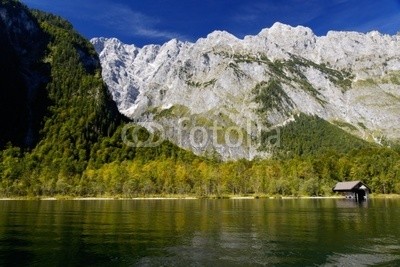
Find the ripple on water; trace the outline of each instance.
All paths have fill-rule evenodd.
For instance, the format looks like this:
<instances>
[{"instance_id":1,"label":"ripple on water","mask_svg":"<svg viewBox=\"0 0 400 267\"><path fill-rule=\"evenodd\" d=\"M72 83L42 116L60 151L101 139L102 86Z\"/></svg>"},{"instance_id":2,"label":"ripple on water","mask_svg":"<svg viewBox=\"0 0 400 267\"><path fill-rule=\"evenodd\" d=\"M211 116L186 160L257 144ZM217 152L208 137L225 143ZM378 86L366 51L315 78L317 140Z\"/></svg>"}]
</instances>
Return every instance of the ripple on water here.
<instances>
[{"instance_id":1,"label":"ripple on water","mask_svg":"<svg viewBox=\"0 0 400 267\"><path fill-rule=\"evenodd\" d=\"M366 239L366 243L365 247L358 248L359 251L366 252L364 253L348 253L350 254L335 253L327 258L327 263L322 266L368 266L375 265L396 266L400 266L400 246L399 242L396 238L386 237L387 238L382 238Z\"/></svg>"}]
</instances>

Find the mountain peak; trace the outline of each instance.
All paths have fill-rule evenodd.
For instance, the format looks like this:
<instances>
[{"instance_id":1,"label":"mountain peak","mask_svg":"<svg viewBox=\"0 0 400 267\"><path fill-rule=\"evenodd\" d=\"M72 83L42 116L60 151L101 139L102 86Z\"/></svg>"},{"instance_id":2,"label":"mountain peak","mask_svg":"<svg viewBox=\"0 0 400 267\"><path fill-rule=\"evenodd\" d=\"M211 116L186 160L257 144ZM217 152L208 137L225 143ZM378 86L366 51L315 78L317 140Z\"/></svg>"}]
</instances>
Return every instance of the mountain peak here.
<instances>
[{"instance_id":1,"label":"mountain peak","mask_svg":"<svg viewBox=\"0 0 400 267\"><path fill-rule=\"evenodd\" d=\"M257 36L266 37L270 35L285 35L289 34L292 35L294 34L299 35L303 35L312 37L315 36L315 35L311 29L300 25L295 27L285 24L279 22L275 22L270 28L263 28Z\"/></svg>"},{"instance_id":2,"label":"mountain peak","mask_svg":"<svg viewBox=\"0 0 400 267\"><path fill-rule=\"evenodd\" d=\"M206 39L209 40L226 41L235 41L239 40L237 37L230 33L226 31L224 31L216 30L209 34L208 34Z\"/></svg>"},{"instance_id":3,"label":"mountain peak","mask_svg":"<svg viewBox=\"0 0 400 267\"><path fill-rule=\"evenodd\" d=\"M179 47L181 47L184 43L175 38L167 42L163 45L162 45L161 49L165 48L168 49L179 49Z\"/></svg>"}]
</instances>

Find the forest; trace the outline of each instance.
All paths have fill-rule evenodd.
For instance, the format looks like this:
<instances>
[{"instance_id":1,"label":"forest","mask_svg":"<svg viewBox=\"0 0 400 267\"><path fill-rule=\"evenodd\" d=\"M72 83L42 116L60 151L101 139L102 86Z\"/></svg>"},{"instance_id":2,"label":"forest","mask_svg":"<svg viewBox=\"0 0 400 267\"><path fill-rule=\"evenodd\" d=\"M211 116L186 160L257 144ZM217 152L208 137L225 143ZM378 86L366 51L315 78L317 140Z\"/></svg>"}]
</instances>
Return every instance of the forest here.
<instances>
[{"instance_id":1,"label":"forest","mask_svg":"<svg viewBox=\"0 0 400 267\"><path fill-rule=\"evenodd\" d=\"M389 194L394 193L400 194L400 156L398 146L393 144L377 145L366 142L319 118L300 114L296 121L282 128L281 146L273 151L275 156L269 159L244 160L224 162L217 157L199 157L166 141L156 148L135 148L124 145L121 136L122 129L129 121L119 113L102 80L99 60L91 44L77 33L68 22L59 17L38 11L31 11L17 1L2 0L1 5L10 13L26 12L41 32L35 37L40 39L40 47L44 47L35 60L35 73L40 73L46 82L44 86L39 86L36 98L22 101L24 106L18 116L24 117L29 110L36 114L34 142L29 144L23 142L23 131L27 131L26 122L19 120L14 132L7 132L0 136L0 197L102 197L106 196L117 197L173 196L222 197L236 195L271 196L330 196L335 182L347 180L361 180L369 185L375 193ZM13 83L9 79L24 79L18 75L9 76L2 74L2 96L8 91L26 93L27 89L23 82ZM1 124L11 128L16 119L3 114L14 114L15 105L2 106ZM2 44L10 43L6 33L0 33ZM24 71L13 63L11 72ZM144 129L140 129L141 138L146 139L148 134ZM13 55L13 62L21 56L16 51ZM268 139L269 132L263 132L263 139ZM264 144L263 149L270 150L269 144ZM264 95L258 97L259 101L266 99ZM13 95L13 101L17 102L17 96ZM1 60L0 67L7 61ZM11 45L5 49L12 49Z\"/></svg>"},{"instance_id":2,"label":"forest","mask_svg":"<svg viewBox=\"0 0 400 267\"><path fill-rule=\"evenodd\" d=\"M92 161L82 172L75 170L68 170L68 165L63 163L62 159L57 159L58 166L53 165L37 168L37 155L28 154L22 155L19 148L9 148L1 152L1 180L0 195L4 197L19 196L37 197L42 196L132 197L165 196L225 197L234 195L273 196L331 196L333 187L337 181L354 180L362 180L372 188L374 193L400 193L400 155L389 148L372 148L352 151L346 154L327 153L316 156L296 156L290 159L244 160L225 162L197 157L188 152L176 150L176 154L172 154L169 146L163 146L158 155L148 151L139 151L133 159L116 159L112 157L119 157L107 148L98 150L98 159L101 164ZM103 162L102 157L108 157L107 163Z\"/></svg>"}]
</instances>

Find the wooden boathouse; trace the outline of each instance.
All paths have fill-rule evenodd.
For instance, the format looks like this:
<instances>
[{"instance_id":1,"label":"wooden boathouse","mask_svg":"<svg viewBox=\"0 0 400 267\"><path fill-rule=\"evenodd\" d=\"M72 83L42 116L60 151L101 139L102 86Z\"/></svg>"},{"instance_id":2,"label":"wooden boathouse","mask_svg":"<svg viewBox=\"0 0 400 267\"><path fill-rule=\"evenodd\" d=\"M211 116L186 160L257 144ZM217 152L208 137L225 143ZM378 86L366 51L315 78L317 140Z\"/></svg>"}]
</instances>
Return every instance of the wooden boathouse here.
<instances>
[{"instance_id":1,"label":"wooden boathouse","mask_svg":"<svg viewBox=\"0 0 400 267\"><path fill-rule=\"evenodd\" d=\"M347 197L353 198L357 201L362 201L368 199L368 194L371 193L371 190L367 185L360 181L350 181L346 182L338 182L334 188L333 187L333 192L343 193Z\"/></svg>"}]
</instances>

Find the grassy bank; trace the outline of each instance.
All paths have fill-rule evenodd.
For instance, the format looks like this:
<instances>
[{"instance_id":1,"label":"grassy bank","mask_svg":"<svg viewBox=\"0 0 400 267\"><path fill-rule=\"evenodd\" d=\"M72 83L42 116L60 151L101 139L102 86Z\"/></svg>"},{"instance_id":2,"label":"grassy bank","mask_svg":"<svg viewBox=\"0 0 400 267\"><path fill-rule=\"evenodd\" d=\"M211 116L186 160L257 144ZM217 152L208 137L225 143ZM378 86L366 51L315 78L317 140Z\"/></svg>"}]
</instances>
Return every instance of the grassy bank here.
<instances>
[{"instance_id":1,"label":"grassy bank","mask_svg":"<svg viewBox=\"0 0 400 267\"><path fill-rule=\"evenodd\" d=\"M90 201L94 200L98 201L121 200L188 200L211 199L230 199L235 200L258 199L345 199L345 197L340 195L322 196L292 196L276 195L272 196L268 195L234 195L212 196L179 195L151 195L147 196L136 196L132 197L122 196L111 196L89 197L65 196L58 196L48 197L44 196L40 197L12 197L0 198L0 201L21 200L39 200L46 201L67 200ZM371 199L400 199L400 194L372 194L368 197Z\"/></svg>"}]
</instances>

